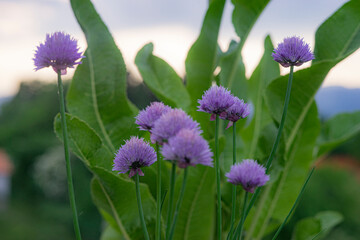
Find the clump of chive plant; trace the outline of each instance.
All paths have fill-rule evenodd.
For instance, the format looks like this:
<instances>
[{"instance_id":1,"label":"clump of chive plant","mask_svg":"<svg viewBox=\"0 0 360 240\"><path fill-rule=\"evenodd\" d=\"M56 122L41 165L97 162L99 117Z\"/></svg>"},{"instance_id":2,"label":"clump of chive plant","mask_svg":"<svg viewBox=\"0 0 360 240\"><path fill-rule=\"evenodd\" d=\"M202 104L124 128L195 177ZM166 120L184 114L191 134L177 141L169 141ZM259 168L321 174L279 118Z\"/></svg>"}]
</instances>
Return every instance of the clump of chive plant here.
<instances>
[{"instance_id":1,"label":"clump of chive plant","mask_svg":"<svg viewBox=\"0 0 360 240\"><path fill-rule=\"evenodd\" d=\"M81 240L81 235L78 220L72 176L69 147L68 144L68 138L67 127L65 117L65 105L62 80L61 75L67 74L67 68L74 68L75 65L82 64L78 60L84 57L80 51L76 40L69 35L63 32L54 32L56 33L46 35L46 39L44 43L40 43L35 52L35 55L33 59L35 67L35 71L51 66L58 76L58 85L60 105L60 114L63 137L65 156L68 186L70 204L73 212L73 221L76 238L77 240Z\"/></svg>"}]
</instances>

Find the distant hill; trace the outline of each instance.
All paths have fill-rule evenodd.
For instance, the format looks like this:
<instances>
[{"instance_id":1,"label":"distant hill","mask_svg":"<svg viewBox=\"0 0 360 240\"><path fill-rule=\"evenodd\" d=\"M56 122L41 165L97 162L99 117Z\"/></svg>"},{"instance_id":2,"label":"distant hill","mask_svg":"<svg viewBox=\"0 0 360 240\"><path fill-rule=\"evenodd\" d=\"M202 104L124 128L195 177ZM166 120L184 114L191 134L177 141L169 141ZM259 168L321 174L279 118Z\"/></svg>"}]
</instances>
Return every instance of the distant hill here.
<instances>
[{"instance_id":1,"label":"distant hill","mask_svg":"<svg viewBox=\"0 0 360 240\"><path fill-rule=\"evenodd\" d=\"M339 113L344 112L351 112L355 111L360 110L360 88L350 89L342 87L335 86L333 87L329 87L321 88L316 95L315 99L316 99L319 111L320 116L323 118L329 118Z\"/></svg>"}]
</instances>

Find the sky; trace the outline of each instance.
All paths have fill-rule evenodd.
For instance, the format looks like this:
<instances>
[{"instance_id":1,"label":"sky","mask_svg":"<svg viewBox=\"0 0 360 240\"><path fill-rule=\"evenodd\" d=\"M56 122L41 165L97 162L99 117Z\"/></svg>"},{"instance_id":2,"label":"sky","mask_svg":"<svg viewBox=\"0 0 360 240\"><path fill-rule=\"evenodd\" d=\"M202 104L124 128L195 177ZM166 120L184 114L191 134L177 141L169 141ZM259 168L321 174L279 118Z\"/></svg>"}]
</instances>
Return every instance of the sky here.
<instances>
[{"instance_id":1,"label":"sky","mask_svg":"<svg viewBox=\"0 0 360 240\"><path fill-rule=\"evenodd\" d=\"M207 8L208 0L93 0L95 7L113 35L116 42L124 57L128 69L134 77L141 78L134 64L136 54L146 43L154 42L154 54L166 60L176 71L180 76L184 76L184 62L188 51L200 32L202 21ZM38 79L45 81L55 81L56 77L50 68L35 72L32 59L36 46L44 41L46 33L58 31L65 31L78 39L81 50L86 50L86 43L85 38L73 14L68 0L0 0L0 97L11 96L17 92L20 82ZM246 73L249 77L263 54L263 40L269 33L274 44L281 42L284 37L296 35L303 37L313 50L315 32L322 22L326 19L347 1L343 0L304 0L300 1L296 0L272 0L266 8L251 32L242 52L246 68ZM359 50L332 69L324 82L324 86L342 86L350 88L360 88L360 52ZM219 38L219 44L224 52L232 39L238 39L234 31L231 21L233 7L230 0L227 0L223 17ZM68 76L72 76L74 71L70 70ZM286 74L286 70L282 69L282 74Z\"/></svg>"}]
</instances>

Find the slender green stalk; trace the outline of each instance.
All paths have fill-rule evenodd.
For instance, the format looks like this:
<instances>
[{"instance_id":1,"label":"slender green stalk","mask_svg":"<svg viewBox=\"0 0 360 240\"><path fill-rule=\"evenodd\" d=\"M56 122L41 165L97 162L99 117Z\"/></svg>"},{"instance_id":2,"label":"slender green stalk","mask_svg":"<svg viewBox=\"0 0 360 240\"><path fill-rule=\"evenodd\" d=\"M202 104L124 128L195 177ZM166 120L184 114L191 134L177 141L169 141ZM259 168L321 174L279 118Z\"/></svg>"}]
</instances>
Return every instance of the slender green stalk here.
<instances>
[{"instance_id":1,"label":"slender green stalk","mask_svg":"<svg viewBox=\"0 0 360 240\"><path fill-rule=\"evenodd\" d=\"M61 72L59 71L57 72L58 76L58 85L59 93L60 107L61 125L62 123L63 138L65 155L66 169L67 175L68 189L70 204L72 209L73 215L73 222L76 238L77 240L81 240L81 236L76 206L75 196L73 184L71 165L70 158L69 146L68 141L68 137L66 121L65 110L65 104L63 86L61 78Z\"/></svg>"},{"instance_id":2,"label":"slender green stalk","mask_svg":"<svg viewBox=\"0 0 360 240\"><path fill-rule=\"evenodd\" d=\"M169 196L169 200L167 217L166 232L166 239L168 239L171 227L170 225L172 216L173 206L174 190L176 173L176 164L173 160L171 173L170 180L170 185L169 192L170 190Z\"/></svg>"},{"instance_id":3,"label":"slender green stalk","mask_svg":"<svg viewBox=\"0 0 360 240\"><path fill-rule=\"evenodd\" d=\"M231 222L230 229L228 234L227 239L231 239L236 215L236 185L232 185L232 207ZM233 125L233 166L236 162L236 122L234 122Z\"/></svg>"},{"instance_id":4,"label":"slender green stalk","mask_svg":"<svg viewBox=\"0 0 360 240\"><path fill-rule=\"evenodd\" d=\"M239 239L241 240L242 236L242 233L243 227L246 217L245 213L246 209L246 205L248 197L248 193L247 191L245 192L243 208L241 216L241 220L240 220L239 224L236 229L236 233L233 239Z\"/></svg>"},{"instance_id":5,"label":"slender green stalk","mask_svg":"<svg viewBox=\"0 0 360 240\"><path fill-rule=\"evenodd\" d=\"M172 240L174 233L175 228L177 221L179 212L183 199L186 185L188 170L188 168L185 168L184 171L182 187L180 193L176 206L170 232L168 240Z\"/></svg>"},{"instance_id":6,"label":"slender green stalk","mask_svg":"<svg viewBox=\"0 0 360 240\"><path fill-rule=\"evenodd\" d=\"M156 142L157 161L157 202L157 212L156 231L156 239L159 240L161 239L161 159L159 149L159 144L157 143Z\"/></svg>"},{"instance_id":7,"label":"slender green stalk","mask_svg":"<svg viewBox=\"0 0 360 240\"><path fill-rule=\"evenodd\" d=\"M302 187L300 192L297 198L290 211L281 225L277 231L272 239L272 240L276 240L282 229L285 225L288 219L294 210L297 205L299 200L303 193L312 175L315 169L314 166L308 175L308 176L305 182Z\"/></svg>"},{"instance_id":8,"label":"slender green stalk","mask_svg":"<svg viewBox=\"0 0 360 240\"><path fill-rule=\"evenodd\" d=\"M219 117L220 116L216 115L215 125L215 169L216 173L217 193L217 226L218 240L221 240L222 233L222 219L221 202L221 198L220 173L219 154L219 145L218 141L219 121Z\"/></svg>"},{"instance_id":9,"label":"slender green stalk","mask_svg":"<svg viewBox=\"0 0 360 240\"><path fill-rule=\"evenodd\" d=\"M277 135L275 141L268 159L265 166L266 170L266 173L268 173L273 159L275 155L278 145L280 141L283 128L284 128L287 111L290 99L291 90L293 78L293 72L294 66L290 66L290 72L288 81L286 94L285 99L282 116L281 119ZM257 188L254 194L251 199L248 207L246 211L246 216L247 216L255 202L260 193L261 189L262 188Z\"/></svg>"},{"instance_id":10,"label":"slender green stalk","mask_svg":"<svg viewBox=\"0 0 360 240\"><path fill-rule=\"evenodd\" d=\"M144 234L144 236L145 240L149 240L150 239L149 236L146 225L144 217L144 215L141 200L140 190L139 183L139 175L137 172L135 175L135 181L136 193L138 206L139 214L140 219Z\"/></svg>"}]
</instances>

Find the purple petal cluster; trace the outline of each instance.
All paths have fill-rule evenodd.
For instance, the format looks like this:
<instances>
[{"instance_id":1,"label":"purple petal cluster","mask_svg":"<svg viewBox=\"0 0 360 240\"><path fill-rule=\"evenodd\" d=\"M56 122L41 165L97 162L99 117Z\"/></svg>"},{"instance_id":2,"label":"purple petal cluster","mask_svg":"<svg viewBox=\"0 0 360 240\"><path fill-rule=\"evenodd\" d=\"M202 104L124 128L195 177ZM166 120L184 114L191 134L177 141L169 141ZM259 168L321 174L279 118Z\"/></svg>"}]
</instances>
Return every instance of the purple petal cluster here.
<instances>
[{"instance_id":1,"label":"purple petal cluster","mask_svg":"<svg viewBox=\"0 0 360 240\"><path fill-rule=\"evenodd\" d=\"M242 185L245 191L253 193L256 187L263 186L270 179L269 175L266 175L266 169L262 166L258 164L255 160L250 159L246 159L241 162L236 164L231 167L230 172L226 173L227 181L235 185Z\"/></svg>"},{"instance_id":2,"label":"purple petal cluster","mask_svg":"<svg viewBox=\"0 0 360 240\"><path fill-rule=\"evenodd\" d=\"M211 114L211 120L215 120L216 116L222 114L227 109L235 103L235 98L230 92L230 91L225 88L221 86L212 86L211 88L206 91L205 92L202 97L202 99L198 100L199 105L200 104L198 111L206 112Z\"/></svg>"},{"instance_id":3,"label":"purple petal cluster","mask_svg":"<svg viewBox=\"0 0 360 240\"><path fill-rule=\"evenodd\" d=\"M303 38L298 37L296 36L292 36L294 37L289 37L284 39L282 43L279 44L272 54L273 59L284 67L295 66L299 66L306 62L307 62L314 59L314 56L310 49L309 45L308 44L304 42Z\"/></svg>"},{"instance_id":4,"label":"purple petal cluster","mask_svg":"<svg viewBox=\"0 0 360 240\"><path fill-rule=\"evenodd\" d=\"M82 63L78 60L84 57L77 46L77 41L68 34L61 32L56 32L52 34L47 34L45 42L40 44L37 48L35 52L35 57L33 58L36 71L41 69L47 67L51 66L55 72L61 71L61 74L64 75L67 73L67 68L72 68L76 65Z\"/></svg>"},{"instance_id":5,"label":"purple petal cluster","mask_svg":"<svg viewBox=\"0 0 360 240\"><path fill-rule=\"evenodd\" d=\"M131 137L130 140L127 140L124 145L121 146L116 155L114 161L113 167L113 171L119 171L119 173L126 173L130 171L129 177L133 177L136 173L143 177L144 174L140 168L145 167L152 165L157 159L156 154L153 148L146 142L141 138L135 137Z\"/></svg>"},{"instance_id":6,"label":"purple petal cluster","mask_svg":"<svg viewBox=\"0 0 360 240\"><path fill-rule=\"evenodd\" d=\"M165 114L164 114L156 121L152 130L151 138L152 142L162 144L168 141L169 138L174 136L182 129L188 129L196 131L200 133L201 131L198 123L195 121L181 109L171 109Z\"/></svg>"},{"instance_id":7,"label":"purple petal cluster","mask_svg":"<svg viewBox=\"0 0 360 240\"><path fill-rule=\"evenodd\" d=\"M154 102L144 110L140 111L136 118L136 124L139 125L140 130L148 131L151 132L152 128L153 128L156 121L164 114L170 111L171 107L165 105L161 102Z\"/></svg>"},{"instance_id":8,"label":"purple petal cluster","mask_svg":"<svg viewBox=\"0 0 360 240\"><path fill-rule=\"evenodd\" d=\"M250 109L248 105L249 104L244 103L244 101L236 97L235 98L235 103L224 112L220 114L220 118L225 120L229 120L229 123L227 127L228 128L232 126L234 122L235 122L246 117L250 114Z\"/></svg>"},{"instance_id":9,"label":"purple petal cluster","mask_svg":"<svg viewBox=\"0 0 360 240\"><path fill-rule=\"evenodd\" d=\"M162 153L165 159L170 160L175 160L180 168L185 168L189 166L194 166L198 164L209 166L213 167L212 157L213 155L210 149L207 141L196 131L188 129L183 129L178 132L176 136L169 138L168 143L164 145L162 149Z\"/></svg>"}]
</instances>

